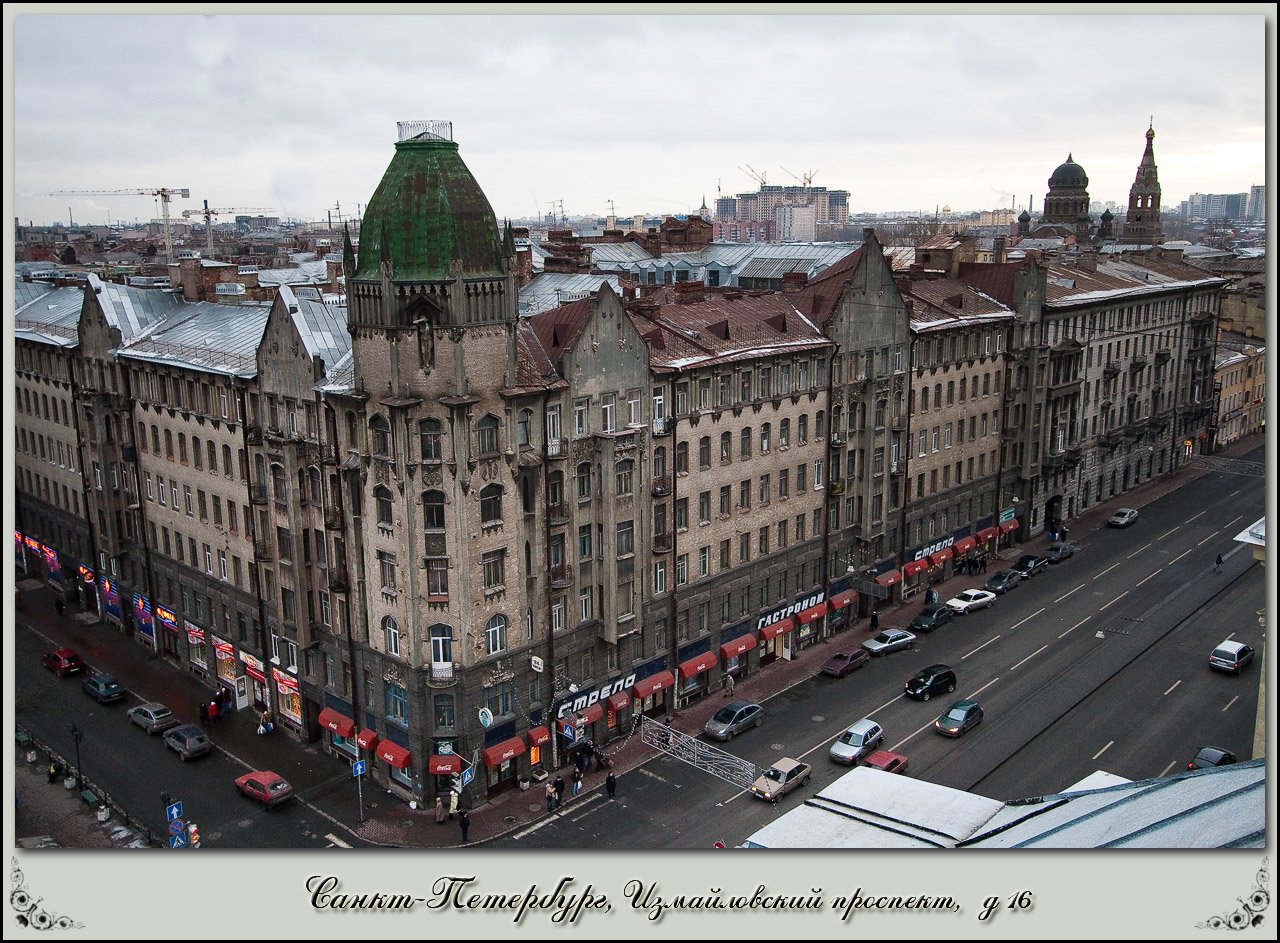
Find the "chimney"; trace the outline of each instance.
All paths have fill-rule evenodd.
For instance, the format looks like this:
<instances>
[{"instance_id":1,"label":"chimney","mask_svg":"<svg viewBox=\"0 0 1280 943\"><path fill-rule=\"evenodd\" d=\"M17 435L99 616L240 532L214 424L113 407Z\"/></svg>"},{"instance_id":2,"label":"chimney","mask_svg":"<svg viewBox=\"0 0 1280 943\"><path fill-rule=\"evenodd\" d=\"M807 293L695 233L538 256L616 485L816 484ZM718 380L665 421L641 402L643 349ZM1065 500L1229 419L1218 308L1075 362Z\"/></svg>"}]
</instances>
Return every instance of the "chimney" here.
<instances>
[{"instance_id":1,"label":"chimney","mask_svg":"<svg viewBox=\"0 0 1280 943\"><path fill-rule=\"evenodd\" d=\"M634 303L633 309L637 314L646 319L652 321L656 321L659 305L657 301L651 296L647 296L639 299Z\"/></svg>"},{"instance_id":2,"label":"chimney","mask_svg":"<svg viewBox=\"0 0 1280 943\"><path fill-rule=\"evenodd\" d=\"M994 240L993 251L993 262L998 264L1005 262L1005 251L1006 241L1004 236L996 236Z\"/></svg>"},{"instance_id":3,"label":"chimney","mask_svg":"<svg viewBox=\"0 0 1280 943\"><path fill-rule=\"evenodd\" d=\"M783 274L782 283L782 289L784 292L802 290L808 283L808 274L802 271L797 272L787 272Z\"/></svg>"},{"instance_id":4,"label":"chimney","mask_svg":"<svg viewBox=\"0 0 1280 943\"><path fill-rule=\"evenodd\" d=\"M674 288L675 300L677 304L691 304L705 301L705 286L701 281L695 280L675 283Z\"/></svg>"},{"instance_id":5,"label":"chimney","mask_svg":"<svg viewBox=\"0 0 1280 943\"><path fill-rule=\"evenodd\" d=\"M874 228L870 227L863 227L863 238L864 242L871 241L875 234Z\"/></svg>"}]
</instances>

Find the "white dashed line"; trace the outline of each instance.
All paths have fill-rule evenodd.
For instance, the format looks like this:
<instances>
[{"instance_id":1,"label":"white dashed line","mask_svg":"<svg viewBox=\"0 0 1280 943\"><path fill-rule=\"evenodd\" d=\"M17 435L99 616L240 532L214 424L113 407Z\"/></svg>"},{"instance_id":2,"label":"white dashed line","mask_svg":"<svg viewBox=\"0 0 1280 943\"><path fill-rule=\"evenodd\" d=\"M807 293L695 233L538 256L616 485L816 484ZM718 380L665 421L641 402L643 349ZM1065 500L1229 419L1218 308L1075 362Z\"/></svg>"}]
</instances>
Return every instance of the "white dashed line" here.
<instances>
[{"instance_id":1,"label":"white dashed line","mask_svg":"<svg viewBox=\"0 0 1280 943\"><path fill-rule=\"evenodd\" d=\"M1129 591L1125 591L1120 594L1112 600L1106 604L1100 607L1100 611L1104 610L1128 594Z\"/></svg>"},{"instance_id":2,"label":"white dashed line","mask_svg":"<svg viewBox=\"0 0 1280 943\"><path fill-rule=\"evenodd\" d=\"M1188 524L1202 516L1204 516L1207 512L1207 510L1203 510L1183 523L1188 523Z\"/></svg>"},{"instance_id":3,"label":"white dashed line","mask_svg":"<svg viewBox=\"0 0 1280 943\"><path fill-rule=\"evenodd\" d=\"M333 846L344 848L352 848L352 846L331 833L325 835L324 838L330 842L332 847Z\"/></svg>"},{"instance_id":4,"label":"white dashed line","mask_svg":"<svg viewBox=\"0 0 1280 943\"><path fill-rule=\"evenodd\" d=\"M1160 778L1166 775L1178 764L1179 760L1173 760L1159 775Z\"/></svg>"},{"instance_id":5,"label":"white dashed line","mask_svg":"<svg viewBox=\"0 0 1280 943\"><path fill-rule=\"evenodd\" d=\"M1048 645L1046 644L1039 649L1016 664L1012 666L1009 670L1014 670L1035 656L1047 649Z\"/></svg>"},{"instance_id":6,"label":"white dashed line","mask_svg":"<svg viewBox=\"0 0 1280 943\"><path fill-rule=\"evenodd\" d=\"M1170 564L1175 563L1191 552L1193 548L1189 548L1177 557L1170 561Z\"/></svg>"},{"instance_id":7,"label":"white dashed line","mask_svg":"<svg viewBox=\"0 0 1280 943\"><path fill-rule=\"evenodd\" d=\"M1222 710L1223 713L1232 706L1238 699L1239 701L1239 696L1237 696L1232 698Z\"/></svg>"},{"instance_id":8,"label":"white dashed line","mask_svg":"<svg viewBox=\"0 0 1280 943\"><path fill-rule=\"evenodd\" d=\"M997 635L968 653L962 656L961 660L966 659L1000 638L1001 636Z\"/></svg>"},{"instance_id":9,"label":"white dashed line","mask_svg":"<svg viewBox=\"0 0 1280 943\"><path fill-rule=\"evenodd\" d=\"M1087 584L1080 584L1079 586L1054 600L1055 603L1059 602L1066 598L1085 586Z\"/></svg>"},{"instance_id":10,"label":"white dashed line","mask_svg":"<svg viewBox=\"0 0 1280 943\"><path fill-rule=\"evenodd\" d=\"M1169 694L1181 684L1181 680L1178 680L1163 693L1166 697Z\"/></svg>"},{"instance_id":11,"label":"white dashed line","mask_svg":"<svg viewBox=\"0 0 1280 943\"><path fill-rule=\"evenodd\" d=\"M1075 629L1087 622L1091 617L1087 616L1075 625L1057 637L1060 639L1064 638L1068 634Z\"/></svg>"},{"instance_id":12,"label":"white dashed line","mask_svg":"<svg viewBox=\"0 0 1280 943\"><path fill-rule=\"evenodd\" d=\"M1220 531L1216 530L1196 544L1199 546L1207 542L1215 537Z\"/></svg>"},{"instance_id":13,"label":"white dashed line","mask_svg":"<svg viewBox=\"0 0 1280 943\"><path fill-rule=\"evenodd\" d=\"M1180 525L1173 528L1165 533L1161 535L1157 538L1158 540L1163 539L1174 532L1179 529Z\"/></svg>"},{"instance_id":14,"label":"white dashed line","mask_svg":"<svg viewBox=\"0 0 1280 943\"><path fill-rule=\"evenodd\" d=\"M1037 616L1045 611L1045 607L1042 608L1033 613L1011 627L1011 630L1016 628L1024 623Z\"/></svg>"},{"instance_id":15,"label":"white dashed line","mask_svg":"<svg viewBox=\"0 0 1280 943\"><path fill-rule=\"evenodd\" d=\"M1126 559L1131 559L1152 545L1150 542L1149 543L1140 548L1129 555Z\"/></svg>"},{"instance_id":16,"label":"white dashed line","mask_svg":"<svg viewBox=\"0 0 1280 943\"><path fill-rule=\"evenodd\" d=\"M1134 586L1140 586L1144 583L1158 574L1163 571L1164 567L1161 567L1146 577Z\"/></svg>"},{"instance_id":17,"label":"white dashed line","mask_svg":"<svg viewBox=\"0 0 1280 943\"><path fill-rule=\"evenodd\" d=\"M1110 567L1092 577L1095 581L1097 579L1119 566L1120 565L1119 561Z\"/></svg>"},{"instance_id":18,"label":"white dashed line","mask_svg":"<svg viewBox=\"0 0 1280 943\"><path fill-rule=\"evenodd\" d=\"M997 682L999 679L998 677L993 679L981 688L974 692L970 695L970 699L975 697Z\"/></svg>"},{"instance_id":19,"label":"white dashed line","mask_svg":"<svg viewBox=\"0 0 1280 943\"><path fill-rule=\"evenodd\" d=\"M1237 521L1241 520L1243 517L1243 515L1240 515L1225 524L1223 528L1228 528Z\"/></svg>"},{"instance_id":20,"label":"white dashed line","mask_svg":"<svg viewBox=\"0 0 1280 943\"><path fill-rule=\"evenodd\" d=\"M1091 758L1094 762L1105 753L1107 749L1114 744L1115 740L1109 742Z\"/></svg>"}]
</instances>

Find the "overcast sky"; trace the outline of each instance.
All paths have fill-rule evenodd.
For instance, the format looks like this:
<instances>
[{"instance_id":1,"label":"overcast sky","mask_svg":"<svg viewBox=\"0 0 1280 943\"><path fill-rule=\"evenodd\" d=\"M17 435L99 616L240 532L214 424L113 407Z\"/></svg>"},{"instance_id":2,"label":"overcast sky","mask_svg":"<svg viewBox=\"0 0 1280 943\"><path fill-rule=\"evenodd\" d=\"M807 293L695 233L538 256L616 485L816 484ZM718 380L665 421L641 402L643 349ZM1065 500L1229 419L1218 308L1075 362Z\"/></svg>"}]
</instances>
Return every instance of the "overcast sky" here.
<instances>
[{"instance_id":1,"label":"overcast sky","mask_svg":"<svg viewBox=\"0 0 1280 943\"><path fill-rule=\"evenodd\" d=\"M1263 15L1061 16L228 16L18 16L14 23L14 216L26 221L92 223L159 216L152 197L50 197L50 191L166 187L192 190L171 208L260 207L301 218L320 218L337 203L346 215L368 201L393 154L398 119L449 119L466 162L500 217L530 216L560 199L567 214L620 214L696 211L702 199L756 189L742 167L751 166L779 185L815 170L814 184L850 191L850 212L914 209L1042 206L1049 175L1071 152L1089 175L1092 200L1126 202L1152 113L1163 203L1175 205L1193 192L1240 192L1265 181L1265 39Z\"/></svg>"}]
</instances>

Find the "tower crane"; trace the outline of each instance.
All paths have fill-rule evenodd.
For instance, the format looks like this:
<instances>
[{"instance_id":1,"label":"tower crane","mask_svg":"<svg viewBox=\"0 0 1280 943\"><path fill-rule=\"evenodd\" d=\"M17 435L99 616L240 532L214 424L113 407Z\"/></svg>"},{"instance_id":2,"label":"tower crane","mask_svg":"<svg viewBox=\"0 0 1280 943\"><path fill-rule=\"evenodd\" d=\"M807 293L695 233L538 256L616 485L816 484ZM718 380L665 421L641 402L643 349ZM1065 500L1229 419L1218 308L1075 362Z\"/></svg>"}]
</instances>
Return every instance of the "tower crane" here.
<instances>
[{"instance_id":1,"label":"tower crane","mask_svg":"<svg viewBox=\"0 0 1280 943\"><path fill-rule=\"evenodd\" d=\"M763 188L767 183L767 171L758 172L748 164L745 167L741 166L738 169L749 176L754 180Z\"/></svg>"},{"instance_id":2,"label":"tower crane","mask_svg":"<svg viewBox=\"0 0 1280 943\"><path fill-rule=\"evenodd\" d=\"M801 183L802 187L807 189L811 186L813 178L820 171L816 170L806 171L802 175L798 175L784 167L780 168Z\"/></svg>"},{"instance_id":3,"label":"tower crane","mask_svg":"<svg viewBox=\"0 0 1280 943\"><path fill-rule=\"evenodd\" d=\"M212 229L212 218L217 216L235 212L273 212L272 208L264 208L258 207L254 208L246 207L222 208L210 208L206 199L202 210L184 210L182 214L183 218L202 217L205 222L207 254L209 258L213 258Z\"/></svg>"},{"instance_id":4,"label":"tower crane","mask_svg":"<svg viewBox=\"0 0 1280 943\"><path fill-rule=\"evenodd\" d=\"M152 187L154 188L122 189L107 191L56 191L50 195L147 195L160 198L161 204L166 256L166 261L170 264L174 261L169 206L169 202L176 196L185 199L189 198L189 188Z\"/></svg>"}]
</instances>

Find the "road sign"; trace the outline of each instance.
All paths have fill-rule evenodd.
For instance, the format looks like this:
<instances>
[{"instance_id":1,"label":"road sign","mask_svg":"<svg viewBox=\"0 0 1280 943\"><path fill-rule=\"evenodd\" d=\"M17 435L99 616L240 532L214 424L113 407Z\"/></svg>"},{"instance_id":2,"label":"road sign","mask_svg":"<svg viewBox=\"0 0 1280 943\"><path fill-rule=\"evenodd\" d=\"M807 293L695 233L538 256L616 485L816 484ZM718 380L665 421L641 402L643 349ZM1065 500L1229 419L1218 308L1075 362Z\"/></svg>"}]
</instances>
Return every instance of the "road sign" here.
<instances>
[{"instance_id":1,"label":"road sign","mask_svg":"<svg viewBox=\"0 0 1280 943\"><path fill-rule=\"evenodd\" d=\"M561 727L562 735L571 743L576 740L577 732L574 721L563 721Z\"/></svg>"},{"instance_id":2,"label":"road sign","mask_svg":"<svg viewBox=\"0 0 1280 943\"><path fill-rule=\"evenodd\" d=\"M464 770L461 775L461 782L463 787L467 786L472 780L474 777L475 766L470 766Z\"/></svg>"},{"instance_id":3,"label":"road sign","mask_svg":"<svg viewBox=\"0 0 1280 943\"><path fill-rule=\"evenodd\" d=\"M170 804L166 808L166 814L167 820L172 821L182 817L183 809L181 801Z\"/></svg>"},{"instance_id":4,"label":"road sign","mask_svg":"<svg viewBox=\"0 0 1280 943\"><path fill-rule=\"evenodd\" d=\"M180 833L170 837L168 844L170 848L183 848L187 846L188 842L185 833Z\"/></svg>"},{"instance_id":5,"label":"road sign","mask_svg":"<svg viewBox=\"0 0 1280 943\"><path fill-rule=\"evenodd\" d=\"M175 819L169 822L169 833L172 835L176 835L184 832L186 827L185 822L181 819Z\"/></svg>"},{"instance_id":6,"label":"road sign","mask_svg":"<svg viewBox=\"0 0 1280 943\"><path fill-rule=\"evenodd\" d=\"M535 672L541 673L544 669L544 664L543 659L537 656L531 656L531 669Z\"/></svg>"},{"instance_id":7,"label":"road sign","mask_svg":"<svg viewBox=\"0 0 1280 943\"><path fill-rule=\"evenodd\" d=\"M726 847L723 841L716 840L713 844L714 849L725 849Z\"/></svg>"},{"instance_id":8,"label":"road sign","mask_svg":"<svg viewBox=\"0 0 1280 943\"><path fill-rule=\"evenodd\" d=\"M360 760L353 763L352 768L352 776L357 777L362 776L366 769L366 763L364 760Z\"/></svg>"}]
</instances>

